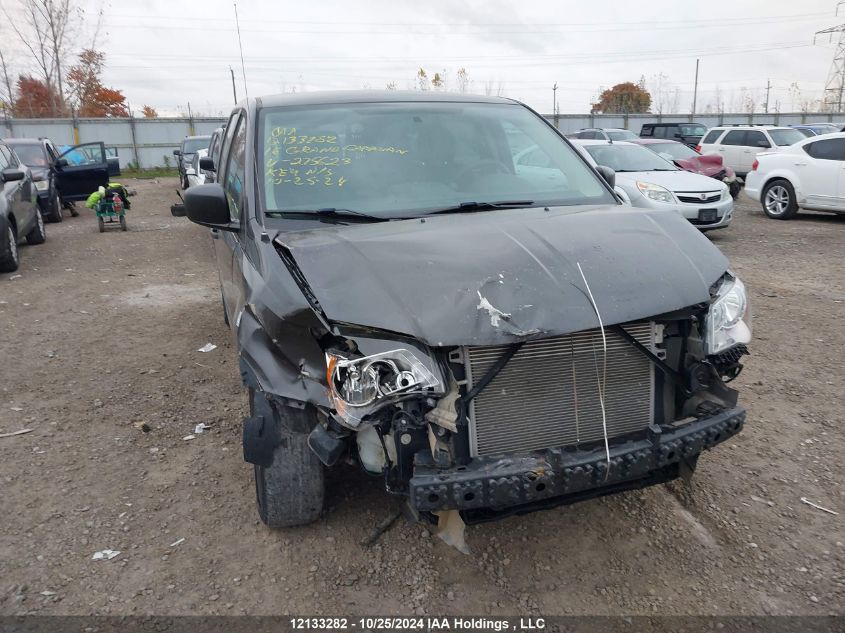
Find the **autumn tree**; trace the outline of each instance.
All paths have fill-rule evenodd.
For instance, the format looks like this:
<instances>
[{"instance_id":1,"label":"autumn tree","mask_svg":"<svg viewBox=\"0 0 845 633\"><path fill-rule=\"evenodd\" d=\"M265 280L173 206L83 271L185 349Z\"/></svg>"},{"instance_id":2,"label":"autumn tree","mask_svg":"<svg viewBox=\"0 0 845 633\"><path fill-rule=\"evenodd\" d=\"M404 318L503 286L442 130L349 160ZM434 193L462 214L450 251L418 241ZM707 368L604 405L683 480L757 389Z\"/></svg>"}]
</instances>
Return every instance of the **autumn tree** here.
<instances>
[{"instance_id":1,"label":"autumn tree","mask_svg":"<svg viewBox=\"0 0 845 633\"><path fill-rule=\"evenodd\" d=\"M72 66L67 76L67 83L70 103L82 117L128 117L129 113L124 95L120 91L102 86L101 75L105 60L104 53L91 49L86 49L79 54L77 64Z\"/></svg>"},{"instance_id":2,"label":"autumn tree","mask_svg":"<svg viewBox=\"0 0 845 633\"><path fill-rule=\"evenodd\" d=\"M17 116L28 118L41 118L53 116L55 105L58 98L54 89L43 80L27 75L21 75L17 82L17 97L14 103L14 111Z\"/></svg>"},{"instance_id":3,"label":"autumn tree","mask_svg":"<svg viewBox=\"0 0 845 633\"><path fill-rule=\"evenodd\" d=\"M145 104L142 109L142 113L145 118L157 118L158 114L156 110L151 106Z\"/></svg>"},{"instance_id":4,"label":"autumn tree","mask_svg":"<svg viewBox=\"0 0 845 633\"><path fill-rule=\"evenodd\" d=\"M650 94L645 88L645 83L642 78L638 83L627 82L621 83L602 91L597 102L592 104L592 114L603 113L645 113L649 111L652 99Z\"/></svg>"}]
</instances>

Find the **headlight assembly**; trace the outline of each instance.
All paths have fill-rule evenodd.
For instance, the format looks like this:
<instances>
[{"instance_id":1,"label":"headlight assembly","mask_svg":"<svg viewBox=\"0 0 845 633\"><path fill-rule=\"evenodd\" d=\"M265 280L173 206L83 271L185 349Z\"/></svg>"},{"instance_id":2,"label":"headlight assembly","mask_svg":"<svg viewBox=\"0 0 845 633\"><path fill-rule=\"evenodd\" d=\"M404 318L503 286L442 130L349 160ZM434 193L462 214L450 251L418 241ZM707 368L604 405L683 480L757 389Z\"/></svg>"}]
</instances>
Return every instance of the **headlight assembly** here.
<instances>
[{"instance_id":1,"label":"headlight assembly","mask_svg":"<svg viewBox=\"0 0 845 633\"><path fill-rule=\"evenodd\" d=\"M365 357L350 359L327 352L327 381L330 400L338 414L349 426L357 427L365 415L372 411L386 401L395 400L407 395L434 391L441 386L441 381L408 349L397 349Z\"/></svg>"},{"instance_id":2,"label":"headlight assembly","mask_svg":"<svg viewBox=\"0 0 845 633\"><path fill-rule=\"evenodd\" d=\"M751 311L744 285L739 278L723 282L716 299L711 305L706 319L705 350L707 355L714 355L739 344L748 344L751 339Z\"/></svg>"},{"instance_id":3,"label":"headlight assembly","mask_svg":"<svg viewBox=\"0 0 845 633\"><path fill-rule=\"evenodd\" d=\"M672 203L676 202L674 195L666 188L651 183L638 181L636 184L641 193L648 198L659 202Z\"/></svg>"},{"instance_id":4,"label":"headlight assembly","mask_svg":"<svg viewBox=\"0 0 845 633\"><path fill-rule=\"evenodd\" d=\"M45 191L49 189L49 184L50 184L48 180L41 180L39 181L34 181L34 185L37 191Z\"/></svg>"}]
</instances>

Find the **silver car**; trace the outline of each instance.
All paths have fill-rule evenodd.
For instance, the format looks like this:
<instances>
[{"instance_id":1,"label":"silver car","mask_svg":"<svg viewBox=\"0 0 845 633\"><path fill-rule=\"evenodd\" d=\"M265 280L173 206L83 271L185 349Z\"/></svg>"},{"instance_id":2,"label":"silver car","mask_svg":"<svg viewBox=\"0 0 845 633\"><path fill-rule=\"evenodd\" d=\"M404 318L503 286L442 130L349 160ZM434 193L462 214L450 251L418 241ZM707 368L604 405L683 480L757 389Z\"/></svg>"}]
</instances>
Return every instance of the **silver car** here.
<instances>
[{"instance_id":1,"label":"silver car","mask_svg":"<svg viewBox=\"0 0 845 633\"><path fill-rule=\"evenodd\" d=\"M724 228L730 224L733 208L733 200L726 185L712 178L684 171L648 149L632 143L577 139L572 142L581 146L598 164L611 168L616 172L616 186L625 191L633 206L654 209L673 208L702 231Z\"/></svg>"}]
</instances>

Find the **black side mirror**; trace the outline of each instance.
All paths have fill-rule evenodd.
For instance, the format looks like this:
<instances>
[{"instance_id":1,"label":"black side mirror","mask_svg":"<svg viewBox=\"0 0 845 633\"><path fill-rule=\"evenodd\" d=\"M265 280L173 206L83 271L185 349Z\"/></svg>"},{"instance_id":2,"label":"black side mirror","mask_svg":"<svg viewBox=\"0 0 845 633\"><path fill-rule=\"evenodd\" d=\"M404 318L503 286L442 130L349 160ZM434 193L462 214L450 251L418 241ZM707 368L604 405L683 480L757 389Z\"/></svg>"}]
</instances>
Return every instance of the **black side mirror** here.
<instances>
[{"instance_id":1,"label":"black side mirror","mask_svg":"<svg viewBox=\"0 0 845 633\"><path fill-rule=\"evenodd\" d=\"M184 205L187 217L195 223L217 229L231 231L238 231L240 227L239 222L232 222L224 189L219 183L214 183L195 186L185 191L184 198Z\"/></svg>"},{"instance_id":2,"label":"black side mirror","mask_svg":"<svg viewBox=\"0 0 845 633\"><path fill-rule=\"evenodd\" d=\"M213 158L208 156L204 156L199 159L199 166L201 170L209 171L214 172L216 171L214 160Z\"/></svg>"},{"instance_id":3,"label":"black side mirror","mask_svg":"<svg viewBox=\"0 0 845 633\"><path fill-rule=\"evenodd\" d=\"M26 174L21 170L10 168L4 170L0 172L0 176L3 182L10 182L23 180Z\"/></svg>"},{"instance_id":4,"label":"black side mirror","mask_svg":"<svg viewBox=\"0 0 845 633\"><path fill-rule=\"evenodd\" d=\"M174 149L173 151L173 155L176 156L180 156L181 154L181 150L179 149Z\"/></svg>"},{"instance_id":5,"label":"black side mirror","mask_svg":"<svg viewBox=\"0 0 845 633\"><path fill-rule=\"evenodd\" d=\"M596 166L596 170L603 179L604 179L611 189L615 188L615 183L616 175L614 170L608 167L601 165Z\"/></svg>"},{"instance_id":6,"label":"black side mirror","mask_svg":"<svg viewBox=\"0 0 845 633\"><path fill-rule=\"evenodd\" d=\"M54 164L55 168L61 168L65 167L69 164L68 163L67 159L63 158L58 158L55 162Z\"/></svg>"}]
</instances>

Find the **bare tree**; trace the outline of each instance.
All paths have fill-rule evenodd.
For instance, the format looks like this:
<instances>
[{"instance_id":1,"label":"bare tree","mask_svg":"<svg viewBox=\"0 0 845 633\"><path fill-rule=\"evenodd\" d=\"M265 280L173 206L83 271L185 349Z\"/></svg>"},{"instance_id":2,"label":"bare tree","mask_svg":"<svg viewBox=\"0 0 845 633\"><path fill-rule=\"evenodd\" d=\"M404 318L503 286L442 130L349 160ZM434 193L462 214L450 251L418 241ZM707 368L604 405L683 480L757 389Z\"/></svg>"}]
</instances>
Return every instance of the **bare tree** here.
<instances>
[{"instance_id":1,"label":"bare tree","mask_svg":"<svg viewBox=\"0 0 845 633\"><path fill-rule=\"evenodd\" d=\"M458 92L463 93L469 92L470 84L471 82L468 73L464 67L463 67L458 70L456 74L457 80L457 86Z\"/></svg>"},{"instance_id":2,"label":"bare tree","mask_svg":"<svg viewBox=\"0 0 845 633\"><path fill-rule=\"evenodd\" d=\"M2 50L0 50L0 70L2 70L2 93L0 93L0 100L7 115L12 115L14 112L14 106L15 100L14 85L11 80L9 72L9 66Z\"/></svg>"}]
</instances>

